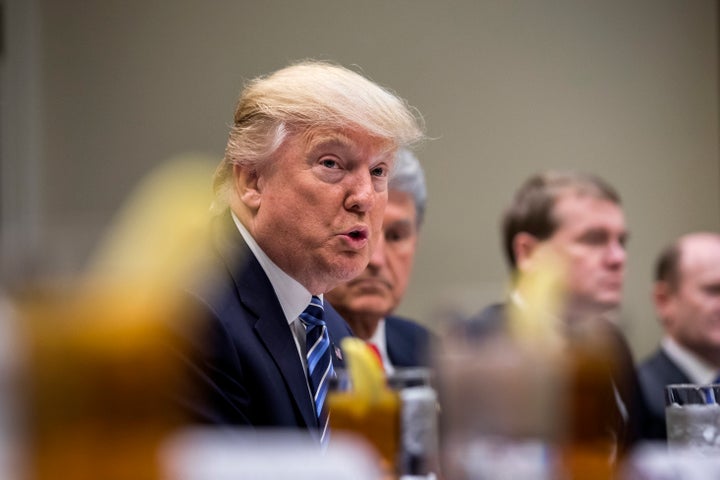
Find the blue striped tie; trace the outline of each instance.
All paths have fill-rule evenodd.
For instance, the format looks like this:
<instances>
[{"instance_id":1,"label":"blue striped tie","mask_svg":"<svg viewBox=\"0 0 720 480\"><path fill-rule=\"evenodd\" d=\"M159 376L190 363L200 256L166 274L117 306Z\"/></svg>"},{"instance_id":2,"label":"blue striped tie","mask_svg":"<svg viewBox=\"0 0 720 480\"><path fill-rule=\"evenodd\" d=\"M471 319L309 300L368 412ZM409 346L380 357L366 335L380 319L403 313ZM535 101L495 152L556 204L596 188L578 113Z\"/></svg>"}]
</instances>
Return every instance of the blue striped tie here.
<instances>
[{"instance_id":1,"label":"blue striped tie","mask_svg":"<svg viewBox=\"0 0 720 480\"><path fill-rule=\"evenodd\" d=\"M305 310L299 317L306 327L307 368L309 382L314 400L316 414L319 421L321 436L321 445L326 446L329 439L328 422L328 414L327 409L323 408L328 389L329 382L334 373L331 357L329 338L326 325L323 319L324 310L320 297L312 296L311 302Z\"/></svg>"}]
</instances>

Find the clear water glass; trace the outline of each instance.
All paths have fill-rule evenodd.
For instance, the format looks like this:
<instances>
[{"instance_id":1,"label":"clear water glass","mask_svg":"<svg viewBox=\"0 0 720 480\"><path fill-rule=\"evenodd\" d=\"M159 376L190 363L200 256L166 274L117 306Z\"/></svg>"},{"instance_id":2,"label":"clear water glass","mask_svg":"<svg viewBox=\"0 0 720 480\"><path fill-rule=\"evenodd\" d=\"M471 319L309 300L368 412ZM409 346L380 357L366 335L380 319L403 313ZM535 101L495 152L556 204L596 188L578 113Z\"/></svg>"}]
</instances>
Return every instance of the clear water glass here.
<instances>
[{"instance_id":1,"label":"clear water glass","mask_svg":"<svg viewBox=\"0 0 720 480\"><path fill-rule=\"evenodd\" d=\"M706 385L684 384L667 385L665 390L666 402L666 415L668 444L670 448L690 448L705 453L716 455L720 454L720 384Z\"/></svg>"}]
</instances>

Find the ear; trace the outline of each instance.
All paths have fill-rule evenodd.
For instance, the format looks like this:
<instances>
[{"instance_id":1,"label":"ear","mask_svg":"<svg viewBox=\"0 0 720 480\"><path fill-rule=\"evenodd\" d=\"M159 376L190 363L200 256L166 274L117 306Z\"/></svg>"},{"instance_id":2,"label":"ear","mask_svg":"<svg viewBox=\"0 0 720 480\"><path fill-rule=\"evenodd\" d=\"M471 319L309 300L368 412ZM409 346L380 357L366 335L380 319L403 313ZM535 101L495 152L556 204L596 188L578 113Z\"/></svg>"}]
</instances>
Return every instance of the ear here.
<instances>
[{"instance_id":1,"label":"ear","mask_svg":"<svg viewBox=\"0 0 720 480\"><path fill-rule=\"evenodd\" d=\"M261 202L263 179L258 175L257 170L248 167L235 164L233 167L233 174L235 186L239 198L250 210L257 210Z\"/></svg>"},{"instance_id":2,"label":"ear","mask_svg":"<svg viewBox=\"0 0 720 480\"><path fill-rule=\"evenodd\" d=\"M652 293L655 309L660 321L663 326L667 326L673 315L673 293L669 284L663 281L659 281L654 284Z\"/></svg>"},{"instance_id":3,"label":"ear","mask_svg":"<svg viewBox=\"0 0 720 480\"><path fill-rule=\"evenodd\" d=\"M534 254L540 242L535 236L525 232L520 232L513 237L512 246L516 261L516 267L519 272L524 272L531 268L532 260Z\"/></svg>"}]
</instances>

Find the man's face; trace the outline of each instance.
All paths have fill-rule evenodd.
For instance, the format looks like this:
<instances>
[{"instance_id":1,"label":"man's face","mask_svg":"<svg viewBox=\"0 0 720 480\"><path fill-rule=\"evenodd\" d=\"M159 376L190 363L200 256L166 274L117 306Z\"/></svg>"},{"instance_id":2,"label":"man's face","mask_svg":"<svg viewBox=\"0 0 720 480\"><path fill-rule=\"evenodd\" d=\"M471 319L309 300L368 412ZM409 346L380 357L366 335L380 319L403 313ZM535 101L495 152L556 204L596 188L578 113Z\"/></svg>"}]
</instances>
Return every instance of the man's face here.
<instances>
[{"instance_id":1,"label":"man's face","mask_svg":"<svg viewBox=\"0 0 720 480\"><path fill-rule=\"evenodd\" d=\"M258 172L257 184L258 206L249 229L260 246L277 265L307 288L313 294L324 293L339 283L358 275L368 263L372 249L379 239L383 212L387 199L387 175L392 165L394 152L387 144L363 132L351 130L339 131L321 130L305 135L292 135L279 150L270 164Z\"/></svg>"},{"instance_id":2,"label":"man's face","mask_svg":"<svg viewBox=\"0 0 720 480\"><path fill-rule=\"evenodd\" d=\"M389 192L388 201L383 219L382 236L370 259L368 266L359 276L335 288L327 296L333 305L349 320L363 318L373 321L380 319L394 310L401 301L409 283L418 237L416 208L412 196L407 193L393 190Z\"/></svg>"},{"instance_id":3,"label":"man's face","mask_svg":"<svg viewBox=\"0 0 720 480\"><path fill-rule=\"evenodd\" d=\"M685 239L681 245L682 250L679 267L679 282L676 288L668 290L666 298L656 302L660 315L663 319L667 332L680 343L708 358L717 359L720 355L720 241L717 237L705 236L698 236Z\"/></svg>"},{"instance_id":4,"label":"man's face","mask_svg":"<svg viewBox=\"0 0 720 480\"><path fill-rule=\"evenodd\" d=\"M619 307L621 301L626 259L625 242L627 237L624 216L620 206L610 201L571 192L559 195L553 210L558 227L551 237L545 241L565 262L567 270L567 282L569 307L580 312L601 312Z\"/></svg>"}]
</instances>

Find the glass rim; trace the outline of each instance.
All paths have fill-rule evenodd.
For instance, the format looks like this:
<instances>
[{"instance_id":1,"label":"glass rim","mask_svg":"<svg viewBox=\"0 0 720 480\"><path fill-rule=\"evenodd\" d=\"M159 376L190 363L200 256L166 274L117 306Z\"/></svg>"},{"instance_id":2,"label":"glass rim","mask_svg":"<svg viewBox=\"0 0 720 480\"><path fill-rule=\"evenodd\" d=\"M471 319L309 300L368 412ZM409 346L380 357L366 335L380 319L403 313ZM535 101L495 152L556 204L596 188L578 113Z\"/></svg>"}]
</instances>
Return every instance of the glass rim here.
<instances>
[{"instance_id":1,"label":"glass rim","mask_svg":"<svg viewBox=\"0 0 720 480\"><path fill-rule=\"evenodd\" d=\"M669 388L680 389L691 388L695 389L706 388L716 388L720 387L720 383L699 384L693 383L677 383L675 384L669 384L665 386L665 389L671 389Z\"/></svg>"}]
</instances>

